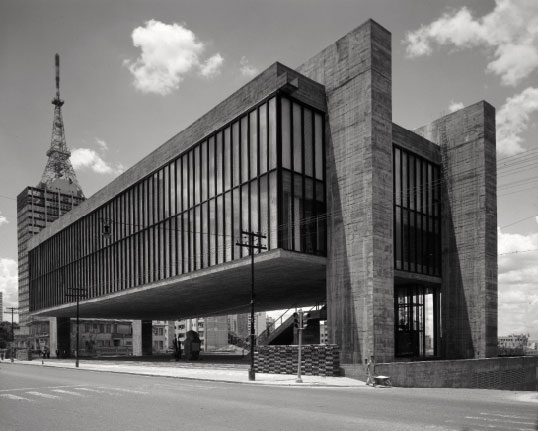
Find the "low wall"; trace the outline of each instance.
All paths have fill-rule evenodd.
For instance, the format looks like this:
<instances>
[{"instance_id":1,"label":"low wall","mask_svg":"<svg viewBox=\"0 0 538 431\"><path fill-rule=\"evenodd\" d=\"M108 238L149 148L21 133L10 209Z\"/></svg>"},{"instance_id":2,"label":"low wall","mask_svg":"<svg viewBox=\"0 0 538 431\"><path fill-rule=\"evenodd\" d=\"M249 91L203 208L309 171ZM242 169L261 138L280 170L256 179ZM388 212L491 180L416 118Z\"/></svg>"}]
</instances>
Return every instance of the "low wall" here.
<instances>
[{"instance_id":1,"label":"low wall","mask_svg":"<svg viewBox=\"0 0 538 431\"><path fill-rule=\"evenodd\" d=\"M276 374L297 374L298 365L298 345L268 345L266 346L257 346L255 351L254 362L256 372ZM303 375L328 376L339 376L339 351L337 345L306 345L302 347L301 370Z\"/></svg>"},{"instance_id":2,"label":"low wall","mask_svg":"<svg viewBox=\"0 0 538 431\"><path fill-rule=\"evenodd\" d=\"M391 381L394 386L407 387L425 387L475 388L513 390L538 390L538 357L521 356L523 357L502 357L482 359L458 360L438 360L415 362L376 363L375 371L376 375L386 375L391 377ZM364 365L344 364L340 367L344 376L366 381L366 369Z\"/></svg>"}]
</instances>

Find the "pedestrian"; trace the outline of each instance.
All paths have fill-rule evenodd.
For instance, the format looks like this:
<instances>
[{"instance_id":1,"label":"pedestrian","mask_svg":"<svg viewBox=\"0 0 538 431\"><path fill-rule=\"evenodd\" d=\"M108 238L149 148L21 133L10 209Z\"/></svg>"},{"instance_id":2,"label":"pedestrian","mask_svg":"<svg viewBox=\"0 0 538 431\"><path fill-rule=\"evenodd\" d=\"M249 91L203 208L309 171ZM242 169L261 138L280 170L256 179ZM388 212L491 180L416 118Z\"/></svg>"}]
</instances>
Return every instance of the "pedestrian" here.
<instances>
[{"instance_id":1,"label":"pedestrian","mask_svg":"<svg viewBox=\"0 0 538 431\"><path fill-rule=\"evenodd\" d=\"M60 358L59 354L60 355L59 349L57 349L55 350L56 358L58 359Z\"/></svg>"},{"instance_id":2,"label":"pedestrian","mask_svg":"<svg viewBox=\"0 0 538 431\"><path fill-rule=\"evenodd\" d=\"M371 385L375 387L374 379L375 373L375 359L373 355L368 359L367 360L367 379L366 384L368 385L373 384Z\"/></svg>"}]
</instances>

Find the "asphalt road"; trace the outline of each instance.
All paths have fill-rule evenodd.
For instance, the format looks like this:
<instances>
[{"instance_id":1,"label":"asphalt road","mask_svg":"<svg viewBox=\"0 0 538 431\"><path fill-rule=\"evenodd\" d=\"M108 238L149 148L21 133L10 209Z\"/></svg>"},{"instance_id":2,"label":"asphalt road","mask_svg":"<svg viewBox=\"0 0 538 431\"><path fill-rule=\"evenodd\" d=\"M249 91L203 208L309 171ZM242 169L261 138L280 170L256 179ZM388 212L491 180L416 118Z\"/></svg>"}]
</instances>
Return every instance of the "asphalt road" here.
<instances>
[{"instance_id":1,"label":"asphalt road","mask_svg":"<svg viewBox=\"0 0 538 431\"><path fill-rule=\"evenodd\" d=\"M12 364L0 363L0 431L66 431L207 430L313 430L467 430L538 430L538 403L524 402L516 399L518 394L502 391L443 389L365 388L320 388L275 387L252 385L221 383L76 370Z\"/></svg>"}]
</instances>

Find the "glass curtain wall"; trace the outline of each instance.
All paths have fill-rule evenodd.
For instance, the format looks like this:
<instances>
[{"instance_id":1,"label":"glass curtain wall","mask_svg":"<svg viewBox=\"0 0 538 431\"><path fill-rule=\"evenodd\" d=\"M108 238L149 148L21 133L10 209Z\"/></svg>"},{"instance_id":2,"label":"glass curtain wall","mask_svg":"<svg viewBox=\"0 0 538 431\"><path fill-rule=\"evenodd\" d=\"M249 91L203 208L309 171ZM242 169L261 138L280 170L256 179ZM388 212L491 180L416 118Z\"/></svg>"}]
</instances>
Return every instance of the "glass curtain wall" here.
<instances>
[{"instance_id":1,"label":"glass curtain wall","mask_svg":"<svg viewBox=\"0 0 538 431\"><path fill-rule=\"evenodd\" d=\"M395 145L393 149L394 207L394 261L395 269L411 272L437 276L441 276L441 246L440 223L440 188L441 180L439 166Z\"/></svg>"},{"instance_id":2,"label":"glass curtain wall","mask_svg":"<svg viewBox=\"0 0 538 431\"><path fill-rule=\"evenodd\" d=\"M67 286L86 287L91 298L173 277L247 256L249 250L236 246L242 231L260 232L268 237L262 242L270 249L281 248L306 253L326 255L326 222L324 140L324 117L322 113L287 97L275 95L262 102L187 150L178 157L120 194L93 212L72 224L31 251L31 310L57 306L73 300L66 300ZM105 224L111 227L111 236L102 235Z\"/></svg>"}]
</instances>

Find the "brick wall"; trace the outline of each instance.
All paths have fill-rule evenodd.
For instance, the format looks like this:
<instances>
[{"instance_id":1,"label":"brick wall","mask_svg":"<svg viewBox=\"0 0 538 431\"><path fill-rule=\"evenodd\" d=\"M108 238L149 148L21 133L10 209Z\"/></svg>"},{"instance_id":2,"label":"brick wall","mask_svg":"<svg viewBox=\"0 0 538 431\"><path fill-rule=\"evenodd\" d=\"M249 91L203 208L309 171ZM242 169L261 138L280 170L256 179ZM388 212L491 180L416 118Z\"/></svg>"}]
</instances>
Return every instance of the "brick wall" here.
<instances>
[{"instance_id":1,"label":"brick wall","mask_svg":"<svg viewBox=\"0 0 538 431\"><path fill-rule=\"evenodd\" d=\"M298 369L298 345L271 345L267 346L257 346L254 359L256 372L276 374L296 374ZM339 376L339 353L337 345L307 345L302 347L301 368L303 375L327 376Z\"/></svg>"}]
</instances>

